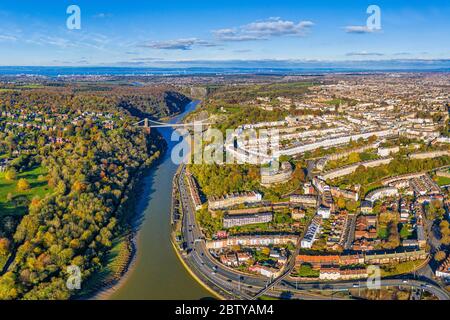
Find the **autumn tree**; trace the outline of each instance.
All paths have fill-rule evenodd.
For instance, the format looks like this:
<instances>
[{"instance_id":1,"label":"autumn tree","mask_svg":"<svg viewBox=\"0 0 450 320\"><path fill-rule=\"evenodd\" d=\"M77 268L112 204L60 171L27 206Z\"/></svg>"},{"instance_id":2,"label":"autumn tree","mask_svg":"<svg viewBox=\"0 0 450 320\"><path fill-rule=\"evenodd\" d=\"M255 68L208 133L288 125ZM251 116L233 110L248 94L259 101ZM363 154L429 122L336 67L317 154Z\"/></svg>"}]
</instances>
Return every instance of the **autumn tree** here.
<instances>
[{"instance_id":1,"label":"autumn tree","mask_svg":"<svg viewBox=\"0 0 450 320\"><path fill-rule=\"evenodd\" d=\"M450 243L450 225L448 221L445 220L440 223L441 242L441 243L445 245L449 245Z\"/></svg>"},{"instance_id":2,"label":"autumn tree","mask_svg":"<svg viewBox=\"0 0 450 320\"><path fill-rule=\"evenodd\" d=\"M17 189L20 191L25 191L30 189L30 185L28 181L27 180L22 178L21 180L20 178L17 184Z\"/></svg>"},{"instance_id":3,"label":"autumn tree","mask_svg":"<svg viewBox=\"0 0 450 320\"><path fill-rule=\"evenodd\" d=\"M435 254L434 259L438 262L440 262L446 259L446 255L445 251L439 251Z\"/></svg>"},{"instance_id":4,"label":"autumn tree","mask_svg":"<svg viewBox=\"0 0 450 320\"><path fill-rule=\"evenodd\" d=\"M13 168L9 169L5 174L5 179L9 181L13 181L17 179L17 171Z\"/></svg>"},{"instance_id":5,"label":"autumn tree","mask_svg":"<svg viewBox=\"0 0 450 320\"><path fill-rule=\"evenodd\" d=\"M337 199L337 205L340 209L344 209L346 206L346 202L344 198L341 197Z\"/></svg>"},{"instance_id":6,"label":"autumn tree","mask_svg":"<svg viewBox=\"0 0 450 320\"><path fill-rule=\"evenodd\" d=\"M83 192L86 188L86 187L85 183L78 181L76 181L73 185L72 187L73 191L78 192L76 193Z\"/></svg>"},{"instance_id":7,"label":"autumn tree","mask_svg":"<svg viewBox=\"0 0 450 320\"><path fill-rule=\"evenodd\" d=\"M4 256L8 254L10 245L10 241L6 238L0 238L0 256Z\"/></svg>"}]
</instances>

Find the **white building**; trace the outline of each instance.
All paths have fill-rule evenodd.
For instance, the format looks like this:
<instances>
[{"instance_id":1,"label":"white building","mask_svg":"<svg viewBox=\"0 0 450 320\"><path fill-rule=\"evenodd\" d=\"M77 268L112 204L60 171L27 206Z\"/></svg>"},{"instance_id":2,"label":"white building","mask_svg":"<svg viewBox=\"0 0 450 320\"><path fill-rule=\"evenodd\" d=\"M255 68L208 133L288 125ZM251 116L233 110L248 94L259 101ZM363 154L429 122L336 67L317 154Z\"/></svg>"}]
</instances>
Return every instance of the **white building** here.
<instances>
[{"instance_id":1,"label":"white building","mask_svg":"<svg viewBox=\"0 0 450 320\"><path fill-rule=\"evenodd\" d=\"M370 201L373 203L377 200L387 197L399 196L397 195L399 194L398 189L397 189L393 187L381 187L383 188L376 189L371 192L366 196L365 200Z\"/></svg>"},{"instance_id":2,"label":"white building","mask_svg":"<svg viewBox=\"0 0 450 320\"><path fill-rule=\"evenodd\" d=\"M226 208L241 204L250 203L256 203L262 201L262 194L252 191L248 192L234 193L218 197L213 196L208 199L208 203L209 209L213 210Z\"/></svg>"},{"instance_id":3,"label":"white building","mask_svg":"<svg viewBox=\"0 0 450 320\"><path fill-rule=\"evenodd\" d=\"M349 135L338 137L326 139L319 141L307 144L296 146L292 148L281 150L275 153L275 157L283 155L294 155L317 149L322 147L326 148L330 148L330 147L348 143L351 141L355 141L359 139L367 139L372 136L376 136L379 138L387 137L396 133L396 131L391 129L386 130L378 131L373 131L364 133Z\"/></svg>"},{"instance_id":4,"label":"white building","mask_svg":"<svg viewBox=\"0 0 450 320\"><path fill-rule=\"evenodd\" d=\"M323 206L321 206L318 208L317 215L321 216L324 219L329 219L331 214L331 209L327 207Z\"/></svg>"},{"instance_id":5,"label":"white building","mask_svg":"<svg viewBox=\"0 0 450 320\"><path fill-rule=\"evenodd\" d=\"M223 227L226 228L231 228L237 226L241 226L253 224L266 223L272 221L273 216L271 212L262 212L260 213L253 214L231 215L225 215L223 219Z\"/></svg>"},{"instance_id":6,"label":"white building","mask_svg":"<svg viewBox=\"0 0 450 320\"><path fill-rule=\"evenodd\" d=\"M321 280L337 280L341 278L341 274L339 269L337 268L321 268L320 272L319 277Z\"/></svg>"},{"instance_id":7,"label":"white building","mask_svg":"<svg viewBox=\"0 0 450 320\"><path fill-rule=\"evenodd\" d=\"M313 207L317 206L318 202L318 200L317 196L313 195L291 195L290 198L290 203L293 204L298 204L300 205Z\"/></svg>"},{"instance_id":8,"label":"white building","mask_svg":"<svg viewBox=\"0 0 450 320\"><path fill-rule=\"evenodd\" d=\"M279 170L275 171L270 169L264 170L265 168L261 171L261 185L265 186L269 186L273 184L285 183L289 181L292 175L293 171L292 165L288 162L283 162L281 165L281 170Z\"/></svg>"},{"instance_id":9,"label":"white building","mask_svg":"<svg viewBox=\"0 0 450 320\"><path fill-rule=\"evenodd\" d=\"M321 218L317 215L313 220L308 229L304 237L301 241L301 247L304 248L311 248L313 244L316 240L318 235L319 235L321 227Z\"/></svg>"}]
</instances>

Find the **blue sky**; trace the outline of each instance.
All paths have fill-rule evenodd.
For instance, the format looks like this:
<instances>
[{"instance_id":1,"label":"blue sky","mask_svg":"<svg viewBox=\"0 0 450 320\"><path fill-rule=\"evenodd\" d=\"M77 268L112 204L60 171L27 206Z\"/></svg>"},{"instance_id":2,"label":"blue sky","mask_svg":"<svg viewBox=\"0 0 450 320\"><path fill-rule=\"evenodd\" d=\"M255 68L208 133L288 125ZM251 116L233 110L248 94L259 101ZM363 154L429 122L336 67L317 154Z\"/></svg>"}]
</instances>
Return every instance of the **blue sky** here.
<instances>
[{"instance_id":1,"label":"blue sky","mask_svg":"<svg viewBox=\"0 0 450 320\"><path fill-rule=\"evenodd\" d=\"M450 59L450 0L366 1L362 0L316 1L216 0L203 1L133 0L124 1L114 0L52 0L1 0L0 5L0 65L49 65L168 66L183 62L228 60L273 61L325 61L423 59ZM66 8L74 3L81 8L81 30L68 30L66 26ZM370 4L377 4L381 10L381 30L368 30L366 26L367 15L366 10Z\"/></svg>"}]
</instances>

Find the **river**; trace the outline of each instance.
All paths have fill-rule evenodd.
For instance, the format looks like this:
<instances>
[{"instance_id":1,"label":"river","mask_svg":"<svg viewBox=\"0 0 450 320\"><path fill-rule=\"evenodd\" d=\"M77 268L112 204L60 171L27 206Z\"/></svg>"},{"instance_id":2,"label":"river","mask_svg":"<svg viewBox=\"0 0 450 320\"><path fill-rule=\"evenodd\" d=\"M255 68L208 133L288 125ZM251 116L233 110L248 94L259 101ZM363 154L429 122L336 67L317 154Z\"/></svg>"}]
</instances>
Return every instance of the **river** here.
<instances>
[{"instance_id":1,"label":"river","mask_svg":"<svg viewBox=\"0 0 450 320\"><path fill-rule=\"evenodd\" d=\"M135 262L126 276L126 280L109 299L157 299L199 299L211 297L210 293L194 280L184 268L175 253L170 240L170 215L172 180L177 168L170 158L171 151L175 143L169 140L173 129L169 128L158 129L164 137L168 144L168 149L161 162L146 175L143 181L142 194L137 204L138 224L137 254ZM186 115L197 107L199 100L187 105L183 113L171 119L169 123L177 123Z\"/></svg>"}]
</instances>

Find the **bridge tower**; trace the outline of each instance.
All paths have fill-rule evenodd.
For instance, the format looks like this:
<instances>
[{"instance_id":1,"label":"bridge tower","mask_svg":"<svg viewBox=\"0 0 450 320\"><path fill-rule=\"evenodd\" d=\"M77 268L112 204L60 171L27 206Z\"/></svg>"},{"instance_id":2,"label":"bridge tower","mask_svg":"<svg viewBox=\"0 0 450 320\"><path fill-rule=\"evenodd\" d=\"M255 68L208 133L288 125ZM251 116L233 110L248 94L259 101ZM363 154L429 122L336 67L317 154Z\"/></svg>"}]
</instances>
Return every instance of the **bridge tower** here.
<instances>
[{"instance_id":1,"label":"bridge tower","mask_svg":"<svg viewBox=\"0 0 450 320\"><path fill-rule=\"evenodd\" d=\"M150 134L151 130L150 125L149 127L149 122L148 118L145 118L144 121L144 129L147 134Z\"/></svg>"}]
</instances>

